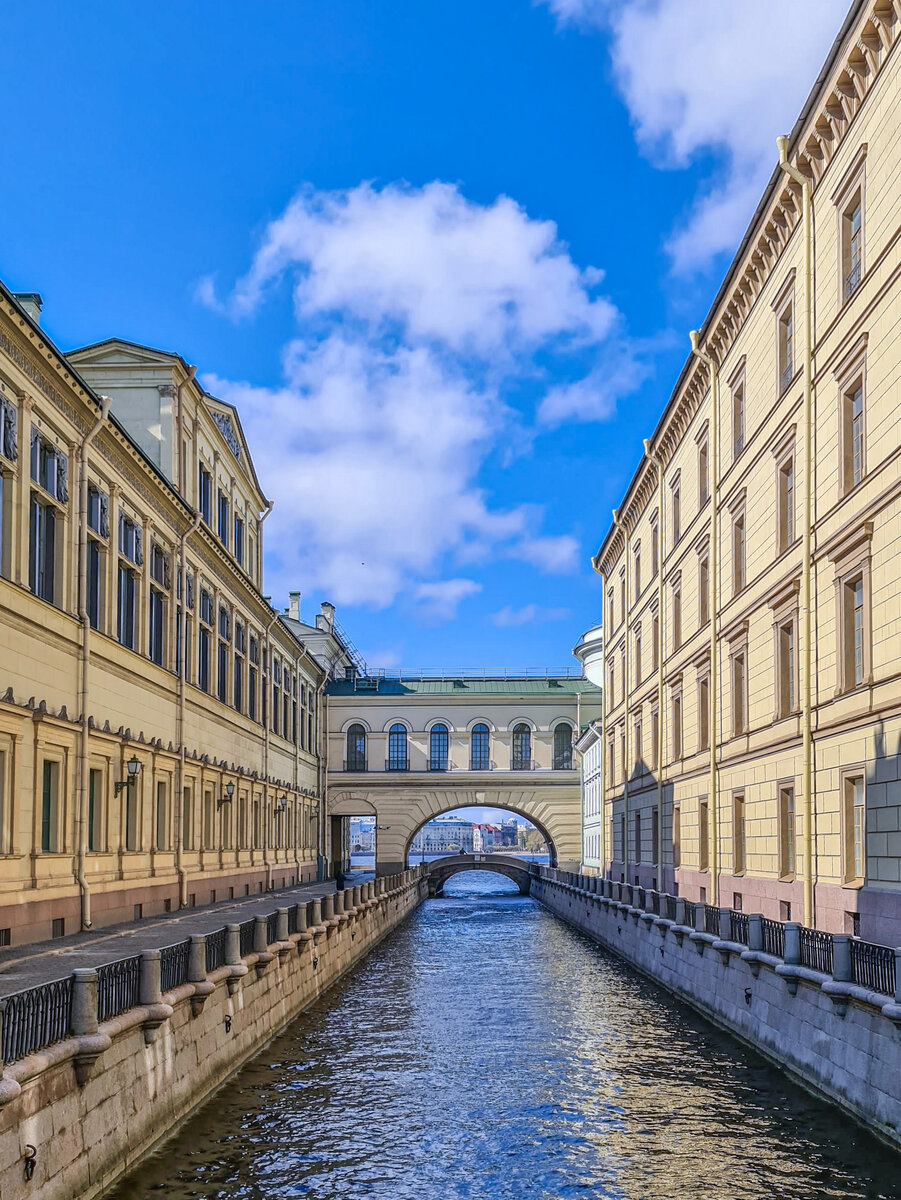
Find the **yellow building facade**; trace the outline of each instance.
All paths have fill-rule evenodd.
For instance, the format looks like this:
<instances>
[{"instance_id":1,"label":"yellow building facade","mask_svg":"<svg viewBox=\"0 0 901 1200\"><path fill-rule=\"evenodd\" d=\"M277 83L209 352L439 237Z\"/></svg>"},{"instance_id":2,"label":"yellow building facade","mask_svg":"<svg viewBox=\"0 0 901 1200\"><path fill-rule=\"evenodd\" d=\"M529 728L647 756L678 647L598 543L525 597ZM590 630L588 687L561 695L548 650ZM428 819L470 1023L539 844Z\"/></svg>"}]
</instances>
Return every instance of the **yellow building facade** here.
<instances>
[{"instance_id":1,"label":"yellow building facade","mask_svg":"<svg viewBox=\"0 0 901 1200\"><path fill-rule=\"evenodd\" d=\"M115 340L63 356L39 326L39 297L14 297L2 288L0 306L0 945L56 936L90 926L244 895L316 877L322 775L319 716L325 672L260 594L263 518L270 508L259 486L236 411L205 393L181 357Z\"/></svg>"},{"instance_id":2,"label":"yellow building facade","mask_svg":"<svg viewBox=\"0 0 901 1200\"><path fill-rule=\"evenodd\" d=\"M901 530L901 240L901 62L898 49L901 13L889 0L869 0L854 5L795 129L778 147L781 160L689 358L594 562L604 581L604 808L598 857L585 865L687 897L894 944L901 932L901 584L897 565Z\"/></svg>"}]
</instances>

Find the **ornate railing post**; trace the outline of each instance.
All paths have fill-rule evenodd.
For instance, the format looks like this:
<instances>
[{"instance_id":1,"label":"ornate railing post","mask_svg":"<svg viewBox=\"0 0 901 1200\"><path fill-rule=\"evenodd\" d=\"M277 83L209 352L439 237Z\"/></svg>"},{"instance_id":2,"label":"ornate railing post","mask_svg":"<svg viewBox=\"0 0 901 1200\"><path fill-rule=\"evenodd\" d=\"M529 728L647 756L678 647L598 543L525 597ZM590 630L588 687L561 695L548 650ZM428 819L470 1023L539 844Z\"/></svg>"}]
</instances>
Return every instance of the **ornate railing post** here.
<instances>
[{"instance_id":1,"label":"ornate railing post","mask_svg":"<svg viewBox=\"0 0 901 1200\"><path fill-rule=\"evenodd\" d=\"M214 989L214 985L207 979L206 968L206 935L191 935L190 939L188 973L188 981L194 985L194 993L191 999L192 1012L195 1017L202 1011L207 997Z\"/></svg>"},{"instance_id":2,"label":"ornate railing post","mask_svg":"<svg viewBox=\"0 0 901 1200\"><path fill-rule=\"evenodd\" d=\"M846 934L832 934L833 951L832 978L838 982L850 982L852 978L850 936Z\"/></svg>"},{"instance_id":3,"label":"ornate railing post","mask_svg":"<svg viewBox=\"0 0 901 1200\"><path fill-rule=\"evenodd\" d=\"M784 961L786 965L799 965L801 960L800 941L800 925L795 922L785 922L785 928Z\"/></svg>"},{"instance_id":4,"label":"ornate railing post","mask_svg":"<svg viewBox=\"0 0 901 1200\"><path fill-rule=\"evenodd\" d=\"M312 901L310 922L313 927L319 926L323 923L322 902L320 898L317 898Z\"/></svg>"},{"instance_id":5,"label":"ornate railing post","mask_svg":"<svg viewBox=\"0 0 901 1200\"><path fill-rule=\"evenodd\" d=\"M762 918L761 914L749 914L748 919L748 946L749 950L758 951L762 951L763 947L763 935Z\"/></svg>"},{"instance_id":6,"label":"ornate railing post","mask_svg":"<svg viewBox=\"0 0 901 1200\"><path fill-rule=\"evenodd\" d=\"M98 1033L97 996L97 974L95 968L76 968L73 972L73 988L71 1018L72 1033L76 1036L89 1036Z\"/></svg>"}]
</instances>

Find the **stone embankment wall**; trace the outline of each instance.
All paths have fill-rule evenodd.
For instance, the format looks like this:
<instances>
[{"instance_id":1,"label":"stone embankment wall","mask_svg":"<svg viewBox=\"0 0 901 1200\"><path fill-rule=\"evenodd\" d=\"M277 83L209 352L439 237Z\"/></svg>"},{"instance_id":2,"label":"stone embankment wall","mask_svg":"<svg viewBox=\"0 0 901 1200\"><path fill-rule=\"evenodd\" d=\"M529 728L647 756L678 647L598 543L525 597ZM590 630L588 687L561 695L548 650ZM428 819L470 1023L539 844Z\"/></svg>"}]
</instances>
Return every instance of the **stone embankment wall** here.
<instances>
[{"instance_id":1,"label":"stone embankment wall","mask_svg":"<svg viewBox=\"0 0 901 1200\"><path fill-rule=\"evenodd\" d=\"M279 1031L361 959L427 897L427 883L418 868L299 906L289 934L289 910L256 919L251 948L242 944L241 926L231 926L217 935L191 938L187 981L165 992L160 989L160 950L141 956L140 1005L98 1024L96 971L75 972L72 1036L6 1066L0 1085L0 1195L11 1200L89 1200L100 1196L153 1149ZM209 972L207 942L219 935L222 964ZM27 1179L29 1150L34 1149L31 1179Z\"/></svg>"},{"instance_id":2,"label":"stone embankment wall","mask_svg":"<svg viewBox=\"0 0 901 1200\"><path fill-rule=\"evenodd\" d=\"M602 879L543 870L532 881L531 895L548 909L772 1061L810 1091L840 1106L886 1141L901 1149L901 997L892 997L847 982L848 971L840 969L840 959L846 960L848 939L835 938L833 975L800 964L799 939L806 931L788 923L775 932L784 939L781 955L764 952L760 917L739 915L745 932L750 928L749 946L730 937L731 910L708 910L668 896L675 920L613 896L620 888ZM694 925L684 922L689 912L698 917ZM661 908L660 898L648 908Z\"/></svg>"}]
</instances>

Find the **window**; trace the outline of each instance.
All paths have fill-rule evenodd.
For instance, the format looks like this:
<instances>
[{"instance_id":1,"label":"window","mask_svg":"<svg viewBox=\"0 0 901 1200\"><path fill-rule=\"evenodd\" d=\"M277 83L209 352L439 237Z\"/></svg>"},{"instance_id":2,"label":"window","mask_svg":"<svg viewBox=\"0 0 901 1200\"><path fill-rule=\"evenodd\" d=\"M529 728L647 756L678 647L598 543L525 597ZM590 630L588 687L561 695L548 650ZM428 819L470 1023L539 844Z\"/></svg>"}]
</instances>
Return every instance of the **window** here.
<instances>
[{"instance_id":1,"label":"window","mask_svg":"<svg viewBox=\"0 0 901 1200\"><path fill-rule=\"evenodd\" d=\"M623 569L620 575L620 610L622 615L622 619L625 620L627 608L626 583L626 578L625 569Z\"/></svg>"},{"instance_id":2,"label":"window","mask_svg":"<svg viewBox=\"0 0 901 1200\"><path fill-rule=\"evenodd\" d=\"M125 787L125 827L124 831L125 837L125 850L130 853L139 850L138 837L138 780L133 780Z\"/></svg>"},{"instance_id":3,"label":"window","mask_svg":"<svg viewBox=\"0 0 901 1200\"><path fill-rule=\"evenodd\" d=\"M103 583L104 576L103 563L104 556L101 544L93 538L89 538L87 544L86 585L85 605L90 626L96 630L100 630L101 626Z\"/></svg>"},{"instance_id":4,"label":"window","mask_svg":"<svg viewBox=\"0 0 901 1200\"><path fill-rule=\"evenodd\" d=\"M743 874L746 868L746 834L745 811L745 798L743 794L735 794L733 800L733 875Z\"/></svg>"},{"instance_id":5,"label":"window","mask_svg":"<svg viewBox=\"0 0 901 1200\"><path fill-rule=\"evenodd\" d=\"M709 558L707 552L698 559L698 596L699 626L703 627L709 620L710 583L709 578Z\"/></svg>"},{"instance_id":6,"label":"window","mask_svg":"<svg viewBox=\"0 0 901 1200\"><path fill-rule=\"evenodd\" d=\"M732 553L733 595L737 595L745 587L746 579L746 546L745 513L741 512L733 518L732 535Z\"/></svg>"},{"instance_id":7,"label":"window","mask_svg":"<svg viewBox=\"0 0 901 1200\"><path fill-rule=\"evenodd\" d=\"M682 619L681 596L681 577L677 576L672 585L672 622L673 652L678 651L682 644Z\"/></svg>"},{"instance_id":8,"label":"window","mask_svg":"<svg viewBox=\"0 0 901 1200\"><path fill-rule=\"evenodd\" d=\"M608 735L607 754L607 768L608 786L613 786L615 779L615 740L612 732Z\"/></svg>"},{"instance_id":9,"label":"window","mask_svg":"<svg viewBox=\"0 0 901 1200\"><path fill-rule=\"evenodd\" d=\"M126 564L120 561L118 572L117 636L121 644L131 649L135 649L135 623L137 588L135 571Z\"/></svg>"},{"instance_id":10,"label":"window","mask_svg":"<svg viewBox=\"0 0 901 1200\"><path fill-rule=\"evenodd\" d=\"M612 654L608 663L607 675L608 673L607 688L608 702L611 709L615 704L615 663Z\"/></svg>"},{"instance_id":11,"label":"window","mask_svg":"<svg viewBox=\"0 0 901 1200\"><path fill-rule=\"evenodd\" d=\"M105 540L109 535L109 497L99 488L94 485L88 485L87 512L87 521L89 529Z\"/></svg>"},{"instance_id":12,"label":"window","mask_svg":"<svg viewBox=\"0 0 901 1200\"><path fill-rule=\"evenodd\" d=\"M745 651L742 649L731 656L733 736L737 736L745 732L746 728L746 664Z\"/></svg>"},{"instance_id":13,"label":"window","mask_svg":"<svg viewBox=\"0 0 901 1200\"><path fill-rule=\"evenodd\" d=\"M228 609L220 605L219 609L218 624L217 686L217 698L224 703L228 703L228 692L230 668L231 636L231 617Z\"/></svg>"},{"instance_id":14,"label":"window","mask_svg":"<svg viewBox=\"0 0 901 1200\"><path fill-rule=\"evenodd\" d=\"M639 712L633 719L633 759L636 764L640 764L642 760L643 750L643 734L641 713Z\"/></svg>"},{"instance_id":15,"label":"window","mask_svg":"<svg viewBox=\"0 0 901 1200\"><path fill-rule=\"evenodd\" d=\"M698 752L709 749L710 739L710 696L709 675L701 675L698 680L698 691L697 695L698 711Z\"/></svg>"},{"instance_id":16,"label":"window","mask_svg":"<svg viewBox=\"0 0 901 1200\"><path fill-rule=\"evenodd\" d=\"M678 805L673 807L672 823L673 868L678 869L681 865L681 810Z\"/></svg>"},{"instance_id":17,"label":"window","mask_svg":"<svg viewBox=\"0 0 901 1200\"><path fill-rule=\"evenodd\" d=\"M777 631L777 717L785 717L796 711L797 704L796 619L793 617L779 624Z\"/></svg>"},{"instance_id":18,"label":"window","mask_svg":"<svg viewBox=\"0 0 901 1200\"><path fill-rule=\"evenodd\" d=\"M200 689L206 692L210 691L211 651L213 612L213 599L211 593L201 588L200 599L198 636L198 660L197 683Z\"/></svg>"},{"instance_id":19,"label":"window","mask_svg":"<svg viewBox=\"0 0 901 1200\"><path fill-rule=\"evenodd\" d=\"M234 531L233 548L234 556L238 563L243 566L244 562L244 520L239 516L235 514L234 521Z\"/></svg>"},{"instance_id":20,"label":"window","mask_svg":"<svg viewBox=\"0 0 901 1200\"><path fill-rule=\"evenodd\" d=\"M635 548L633 557L634 567L634 593L636 597L640 596L641 590L641 549L639 543Z\"/></svg>"},{"instance_id":21,"label":"window","mask_svg":"<svg viewBox=\"0 0 901 1200\"><path fill-rule=\"evenodd\" d=\"M56 853L61 849L59 842L59 812L60 798L59 794L60 764L52 760L44 760L42 770L42 806L41 849L42 853Z\"/></svg>"},{"instance_id":22,"label":"window","mask_svg":"<svg viewBox=\"0 0 901 1200\"><path fill-rule=\"evenodd\" d=\"M490 735L488 726L482 722L474 726L471 733L471 770L489 770L489 749Z\"/></svg>"},{"instance_id":23,"label":"window","mask_svg":"<svg viewBox=\"0 0 901 1200\"><path fill-rule=\"evenodd\" d=\"M56 602L56 561L57 517L54 505L41 499L37 493L32 493L30 508L30 537L29 582L31 590L35 595L51 604Z\"/></svg>"},{"instance_id":24,"label":"window","mask_svg":"<svg viewBox=\"0 0 901 1200\"><path fill-rule=\"evenodd\" d=\"M18 410L16 405L7 397L0 395L0 455L12 462L16 461L18 456L17 437Z\"/></svg>"},{"instance_id":25,"label":"window","mask_svg":"<svg viewBox=\"0 0 901 1200\"><path fill-rule=\"evenodd\" d=\"M841 245L843 288L844 300L850 299L856 291L861 281L862 273L863 230L862 225L862 187L859 186L845 205L841 217Z\"/></svg>"},{"instance_id":26,"label":"window","mask_svg":"<svg viewBox=\"0 0 901 1200\"><path fill-rule=\"evenodd\" d=\"M190 850L194 848L193 792L191 786L184 786L182 796L182 835L184 848Z\"/></svg>"},{"instance_id":27,"label":"window","mask_svg":"<svg viewBox=\"0 0 901 1200\"><path fill-rule=\"evenodd\" d=\"M671 486L672 526L673 545L677 544L681 538L681 486L680 477L677 475Z\"/></svg>"},{"instance_id":28,"label":"window","mask_svg":"<svg viewBox=\"0 0 901 1200\"><path fill-rule=\"evenodd\" d=\"M249 642L248 695L248 715L253 721L257 720L257 688L259 659L258 640L254 635L250 635Z\"/></svg>"},{"instance_id":29,"label":"window","mask_svg":"<svg viewBox=\"0 0 901 1200\"><path fill-rule=\"evenodd\" d=\"M573 765L572 749L573 739L573 731L571 726L562 722L555 727L554 734L554 752L553 761L555 770L570 770Z\"/></svg>"},{"instance_id":30,"label":"window","mask_svg":"<svg viewBox=\"0 0 901 1200\"><path fill-rule=\"evenodd\" d=\"M517 770L528 770L531 766L531 729L526 723L519 723L513 728L513 748L512 769Z\"/></svg>"},{"instance_id":31,"label":"window","mask_svg":"<svg viewBox=\"0 0 901 1200\"><path fill-rule=\"evenodd\" d=\"M281 710L281 665L279 660L273 657L272 662L272 684L271 727L274 732L278 733Z\"/></svg>"},{"instance_id":32,"label":"window","mask_svg":"<svg viewBox=\"0 0 901 1200\"><path fill-rule=\"evenodd\" d=\"M229 530L230 508L229 498L223 490L219 488L218 493L218 536L223 545L228 547L229 541Z\"/></svg>"},{"instance_id":33,"label":"window","mask_svg":"<svg viewBox=\"0 0 901 1200\"><path fill-rule=\"evenodd\" d=\"M89 773L87 848L89 852L98 853L104 849L103 826L103 773L100 769L90 768Z\"/></svg>"},{"instance_id":34,"label":"window","mask_svg":"<svg viewBox=\"0 0 901 1200\"><path fill-rule=\"evenodd\" d=\"M789 457L779 466L778 487L778 543L780 552L786 550L795 540L795 494L794 457Z\"/></svg>"},{"instance_id":35,"label":"window","mask_svg":"<svg viewBox=\"0 0 901 1200\"><path fill-rule=\"evenodd\" d=\"M203 818L203 845L205 849L213 849L215 845L215 812L213 794L211 790L204 791Z\"/></svg>"},{"instance_id":36,"label":"window","mask_svg":"<svg viewBox=\"0 0 901 1200\"><path fill-rule=\"evenodd\" d=\"M709 807L707 797L699 799L698 814L699 825L698 830L699 848L698 861L699 870L706 871L709 867Z\"/></svg>"},{"instance_id":37,"label":"window","mask_svg":"<svg viewBox=\"0 0 901 1200\"><path fill-rule=\"evenodd\" d=\"M865 461L865 435L863 381L859 378L844 391L842 405L843 461L844 491L848 492L858 485L864 477L866 468Z\"/></svg>"},{"instance_id":38,"label":"window","mask_svg":"<svg viewBox=\"0 0 901 1200\"><path fill-rule=\"evenodd\" d=\"M169 840L168 825L168 808L167 785L165 781L158 781L156 787L155 832L155 850L162 851L168 849Z\"/></svg>"},{"instance_id":39,"label":"window","mask_svg":"<svg viewBox=\"0 0 901 1200\"><path fill-rule=\"evenodd\" d=\"M34 428L32 434L31 479L52 498L62 503L68 502L68 456L41 433Z\"/></svg>"},{"instance_id":40,"label":"window","mask_svg":"<svg viewBox=\"0 0 901 1200\"><path fill-rule=\"evenodd\" d=\"M203 518L207 525L211 525L212 509L212 477L201 461L198 472L198 507Z\"/></svg>"},{"instance_id":41,"label":"window","mask_svg":"<svg viewBox=\"0 0 901 1200\"><path fill-rule=\"evenodd\" d=\"M652 670L657 671L660 660L660 624L658 612L655 610L652 615Z\"/></svg>"},{"instance_id":42,"label":"window","mask_svg":"<svg viewBox=\"0 0 901 1200\"><path fill-rule=\"evenodd\" d=\"M432 727L429 736L429 771L446 771L448 766L448 744L449 738L447 725L441 724Z\"/></svg>"},{"instance_id":43,"label":"window","mask_svg":"<svg viewBox=\"0 0 901 1200\"><path fill-rule=\"evenodd\" d=\"M789 877L795 875L795 795L793 786L784 786L779 789L779 873L781 878Z\"/></svg>"},{"instance_id":44,"label":"window","mask_svg":"<svg viewBox=\"0 0 901 1200\"><path fill-rule=\"evenodd\" d=\"M242 712L244 700L244 675L245 661L244 657L246 646L246 631L243 622L235 620L235 646L233 678L232 704L236 711Z\"/></svg>"},{"instance_id":45,"label":"window","mask_svg":"<svg viewBox=\"0 0 901 1200\"><path fill-rule=\"evenodd\" d=\"M640 687L642 680L642 635L641 626L639 625L635 628L634 639L635 682L636 687Z\"/></svg>"},{"instance_id":46,"label":"window","mask_svg":"<svg viewBox=\"0 0 901 1200\"><path fill-rule=\"evenodd\" d=\"M149 639L148 654L152 661L160 666L164 665L164 641L166 617L166 608L163 594L154 587L151 586L149 600Z\"/></svg>"},{"instance_id":47,"label":"window","mask_svg":"<svg viewBox=\"0 0 901 1200\"><path fill-rule=\"evenodd\" d=\"M675 762L682 758L682 696L681 691L677 690L673 693L671 700L672 746L672 757Z\"/></svg>"},{"instance_id":48,"label":"window","mask_svg":"<svg viewBox=\"0 0 901 1200\"><path fill-rule=\"evenodd\" d=\"M642 852L642 811L638 808L634 814L634 862L641 863L643 859Z\"/></svg>"},{"instance_id":49,"label":"window","mask_svg":"<svg viewBox=\"0 0 901 1200\"><path fill-rule=\"evenodd\" d=\"M843 780L843 828L844 850L844 883L863 883L865 876L866 863L865 856L865 799L864 776L859 774L845 776Z\"/></svg>"},{"instance_id":50,"label":"window","mask_svg":"<svg viewBox=\"0 0 901 1200\"><path fill-rule=\"evenodd\" d=\"M864 605L864 575L860 573L844 581L842 586L843 678L843 689L849 690L862 684L866 678L868 658L866 640L866 627Z\"/></svg>"},{"instance_id":51,"label":"window","mask_svg":"<svg viewBox=\"0 0 901 1200\"><path fill-rule=\"evenodd\" d=\"M651 770L657 770L659 763L659 710L653 709L651 713Z\"/></svg>"},{"instance_id":52,"label":"window","mask_svg":"<svg viewBox=\"0 0 901 1200\"><path fill-rule=\"evenodd\" d=\"M388 742L388 770L406 770L408 766L407 739L407 731L404 725L398 723L390 726Z\"/></svg>"},{"instance_id":53,"label":"window","mask_svg":"<svg viewBox=\"0 0 901 1200\"><path fill-rule=\"evenodd\" d=\"M778 350L779 372L779 387L780 393L788 387L794 374L794 324L793 303L789 303L782 311L778 321Z\"/></svg>"},{"instance_id":54,"label":"window","mask_svg":"<svg viewBox=\"0 0 901 1200\"><path fill-rule=\"evenodd\" d=\"M659 531L656 516L652 518L651 527L651 558L652 576L656 576L659 566Z\"/></svg>"},{"instance_id":55,"label":"window","mask_svg":"<svg viewBox=\"0 0 901 1200\"><path fill-rule=\"evenodd\" d=\"M366 770L366 732L364 726L360 724L353 724L348 729L346 736L346 759L345 770L352 772L362 772Z\"/></svg>"},{"instance_id":56,"label":"window","mask_svg":"<svg viewBox=\"0 0 901 1200\"><path fill-rule=\"evenodd\" d=\"M611 632L615 626L614 592L614 589L610 586L607 593L607 606L608 622Z\"/></svg>"},{"instance_id":57,"label":"window","mask_svg":"<svg viewBox=\"0 0 901 1200\"><path fill-rule=\"evenodd\" d=\"M733 458L738 458L744 449L745 441L745 382L743 377L732 387L732 430Z\"/></svg>"},{"instance_id":58,"label":"window","mask_svg":"<svg viewBox=\"0 0 901 1200\"><path fill-rule=\"evenodd\" d=\"M0 575L9 574L9 567L5 565L5 551L7 538L6 493L6 478L2 470L0 470Z\"/></svg>"},{"instance_id":59,"label":"window","mask_svg":"<svg viewBox=\"0 0 901 1200\"><path fill-rule=\"evenodd\" d=\"M119 518L119 552L122 557L134 564L139 566L143 564L143 532L141 527L135 520L123 514Z\"/></svg>"},{"instance_id":60,"label":"window","mask_svg":"<svg viewBox=\"0 0 901 1200\"><path fill-rule=\"evenodd\" d=\"M708 439L706 431L698 443L698 475L699 497L699 507L703 508L709 496L709 460Z\"/></svg>"}]
</instances>

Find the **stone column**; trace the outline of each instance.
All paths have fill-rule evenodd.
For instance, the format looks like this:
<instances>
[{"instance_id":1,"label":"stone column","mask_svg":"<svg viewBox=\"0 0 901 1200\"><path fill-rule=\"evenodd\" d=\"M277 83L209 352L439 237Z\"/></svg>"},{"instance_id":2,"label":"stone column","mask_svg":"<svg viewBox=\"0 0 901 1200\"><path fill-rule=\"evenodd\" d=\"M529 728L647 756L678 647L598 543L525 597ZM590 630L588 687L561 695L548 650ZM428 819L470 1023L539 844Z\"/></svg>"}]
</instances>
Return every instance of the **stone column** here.
<instances>
[{"instance_id":1,"label":"stone column","mask_svg":"<svg viewBox=\"0 0 901 1200\"><path fill-rule=\"evenodd\" d=\"M302 933L306 931L308 927L308 913L309 911L307 903L299 903L297 906L297 920L298 932Z\"/></svg>"},{"instance_id":2,"label":"stone column","mask_svg":"<svg viewBox=\"0 0 901 1200\"><path fill-rule=\"evenodd\" d=\"M343 891L336 891L333 896L334 913L337 916L341 914L345 911L345 895Z\"/></svg>"},{"instance_id":3,"label":"stone column","mask_svg":"<svg viewBox=\"0 0 901 1200\"><path fill-rule=\"evenodd\" d=\"M284 942L288 940L289 911L288 908L278 908L277 933L277 937L279 941Z\"/></svg>"},{"instance_id":4,"label":"stone column","mask_svg":"<svg viewBox=\"0 0 901 1200\"><path fill-rule=\"evenodd\" d=\"M322 908L322 903L321 899L314 899L310 904L310 925L314 927L322 924L323 919Z\"/></svg>"},{"instance_id":5,"label":"stone column","mask_svg":"<svg viewBox=\"0 0 901 1200\"><path fill-rule=\"evenodd\" d=\"M153 1005L161 1002L161 953L159 949L144 950L141 955L139 991L139 1002L143 1005Z\"/></svg>"},{"instance_id":6,"label":"stone column","mask_svg":"<svg viewBox=\"0 0 901 1200\"><path fill-rule=\"evenodd\" d=\"M322 921L325 922L333 919L335 910L334 905L334 894L325 894L319 903L321 904Z\"/></svg>"},{"instance_id":7,"label":"stone column","mask_svg":"<svg viewBox=\"0 0 901 1200\"><path fill-rule=\"evenodd\" d=\"M188 973L188 981L194 983L206 981L206 935L191 935L190 942Z\"/></svg>"},{"instance_id":8,"label":"stone column","mask_svg":"<svg viewBox=\"0 0 901 1200\"><path fill-rule=\"evenodd\" d=\"M96 1034L98 1030L97 987L97 974L94 968L76 968L73 972L73 989L71 1027L74 1036L85 1036Z\"/></svg>"},{"instance_id":9,"label":"stone column","mask_svg":"<svg viewBox=\"0 0 901 1200\"><path fill-rule=\"evenodd\" d=\"M231 966L240 965L242 962L240 947L240 924L228 924L226 928L225 951L225 960L226 964Z\"/></svg>"},{"instance_id":10,"label":"stone column","mask_svg":"<svg viewBox=\"0 0 901 1200\"><path fill-rule=\"evenodd\" d=\"M254 932L253 949L255 953L260 954L266 953L268 945L267 922L266 916L257 914L254 918Z\"/></svg>"}]
</instances>

